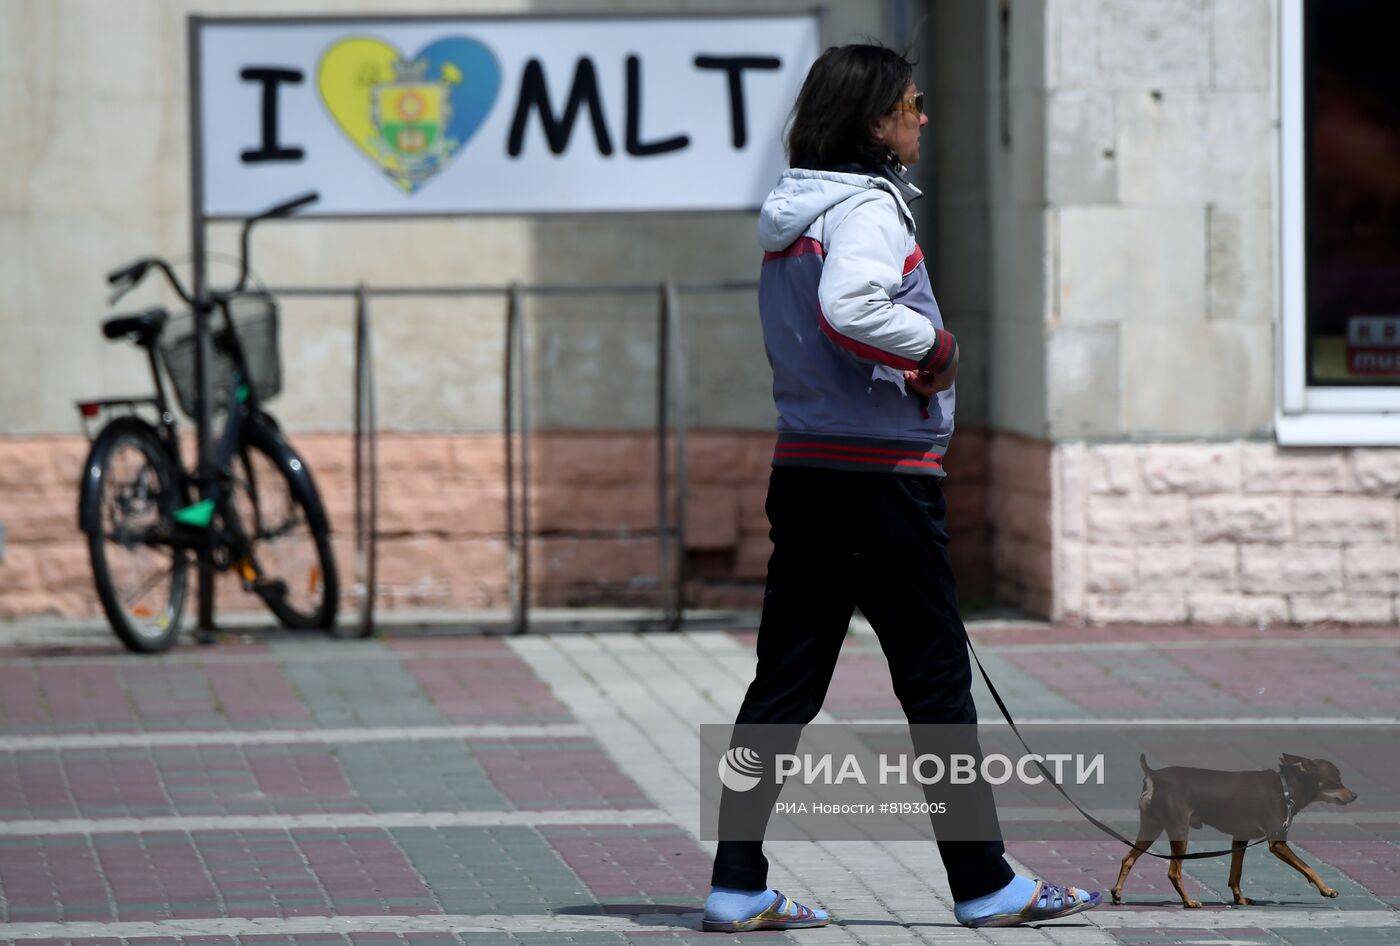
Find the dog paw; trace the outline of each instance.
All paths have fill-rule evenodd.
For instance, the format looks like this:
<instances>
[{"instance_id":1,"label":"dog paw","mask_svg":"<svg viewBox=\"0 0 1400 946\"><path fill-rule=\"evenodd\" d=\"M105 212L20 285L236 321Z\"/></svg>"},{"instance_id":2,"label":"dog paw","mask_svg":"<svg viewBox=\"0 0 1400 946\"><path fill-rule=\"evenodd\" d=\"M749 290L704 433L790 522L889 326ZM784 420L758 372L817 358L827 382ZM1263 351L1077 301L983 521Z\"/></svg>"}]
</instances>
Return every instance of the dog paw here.
<instances>
[{"instance_id":1,"label":"dog paw","mask_svg":"<svg viewBox=\"0 0 1400 946\"><path fill-rule=\"evenodd\" d=\"M1233 902L1237 905L1245 906L1252 905L1253 903L1251 898L1240 896L1236 896Z\"/></svg>"},{"instance_id":2,"label":"dog paw","mask_svg":"<svg viewBox=\"0 0 1400 946\"><path fill-rule=\"evenodd\" d=\"M1121 895L1121 891L1115 890L1111 890L1110 892L1113 904L1122 904L1123 902Z\"/></svg>"},{"instance_id":3,"label":"dog paw","mask_svg":"<svg viewBox=\"0 0 1400 946\"><path fill-rule=\"evenodd\" d=\"M1201 901L1195 900L1186 900L1183 904L1184 908L1189 909L1194 909L1203 907Z\"/></svg>"},{"instance_id":4,"label":"dog paw","mask_svg":"<svg viewBox=\"0 0 1400 946\"><path fill-rule=\"evenodd\" d=\"M1331 888L1321 888L1320 892L1324 897L1333 898L1339 897L1339 891Z\"/></svg>"}]
</instances>

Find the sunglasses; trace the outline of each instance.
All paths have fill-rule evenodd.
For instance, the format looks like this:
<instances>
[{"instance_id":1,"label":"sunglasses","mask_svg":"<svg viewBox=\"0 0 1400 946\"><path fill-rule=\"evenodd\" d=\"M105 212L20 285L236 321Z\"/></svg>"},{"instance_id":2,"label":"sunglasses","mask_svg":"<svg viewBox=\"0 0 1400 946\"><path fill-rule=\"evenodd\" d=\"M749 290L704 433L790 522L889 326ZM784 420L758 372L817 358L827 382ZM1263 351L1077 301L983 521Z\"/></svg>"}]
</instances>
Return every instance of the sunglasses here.
<instances>
[{"instance_id":1,"label":"sunglasses","mask_svg":"<svg viewBox=\"0 0 1400 946\"><path fill-rule=\"evenodd\" d=\"M913 95L902 98L895 107L894 111L907 111L917 115L922 115L924 111L924 92L918 92Z\"/></svg>"}]
</instances>

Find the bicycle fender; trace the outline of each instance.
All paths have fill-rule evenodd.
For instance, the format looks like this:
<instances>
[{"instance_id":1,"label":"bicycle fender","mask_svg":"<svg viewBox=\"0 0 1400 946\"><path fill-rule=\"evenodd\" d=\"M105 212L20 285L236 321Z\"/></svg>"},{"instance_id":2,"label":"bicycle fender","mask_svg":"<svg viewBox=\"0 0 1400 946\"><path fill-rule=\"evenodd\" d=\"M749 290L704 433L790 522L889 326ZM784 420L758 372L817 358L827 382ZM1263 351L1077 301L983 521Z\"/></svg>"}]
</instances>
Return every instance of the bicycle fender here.
<instances>
[{"instance_id":1,"label":"bicycle fender","mask_svg":"<svg viewBox=\"0 0 1400 946\"><path fill-rule=\"evenodd\" d=\"M251 444L256 444L271 457L290 482L304 504L311 527L316 530L330 531L328 517L309 469L300 455L287 440L273 418L259 411L249 413L244 439Z\"/></svg>"},{"instance_id":2,"label":"bicycle fender","mask_svg":"<svg viewBox=\"0 0 1400 946\"><path fill-rule=\"evenodd\" d=\"M98 462L103 453L110 449L111 442L123 435L138 429L143 429L158 440L159 434L154 426L139 417L117 417L105 425L93 441L85 461L79 485L78 516L78 529L89 535L96 535L100 530L100 506L101 472Z\"/></svg>"}]
</instances>

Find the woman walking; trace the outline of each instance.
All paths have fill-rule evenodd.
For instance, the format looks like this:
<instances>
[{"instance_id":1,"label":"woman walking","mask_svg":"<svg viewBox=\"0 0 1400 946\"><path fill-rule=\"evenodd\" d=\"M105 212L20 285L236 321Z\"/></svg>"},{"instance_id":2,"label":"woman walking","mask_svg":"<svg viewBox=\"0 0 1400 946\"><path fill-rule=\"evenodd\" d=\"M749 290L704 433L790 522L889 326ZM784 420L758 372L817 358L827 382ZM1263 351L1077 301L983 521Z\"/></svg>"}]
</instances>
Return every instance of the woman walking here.
<instances>
[{"instance_id":1,"label":"woman walking","mask_svg":"<svg viewBox=\"0 0 1400 946\"><path fill-rule=\"evenodd\" d=\"M970 666L947 549L941 463L953 431L958 344L942 324L907 205L921 194L903 175L920 157L920 135L927 120L909 61L875 44L829 48L813 65L797 98L787 144L790 167L762 207L758 231L764 257L759 296L766 351L773 369L779 433L766 505L774 548L769 564L755 673L735 724L806 724L820 711L853 610L859 607L875 630L888 660L896 693L911 724L976 724ZM1007 863L998 837L982 841L939 840L959 923L971 926L1014 925L1066 916L1097 906L1100 896L1015 875ZM726 932L823 926L828 914L799 904L767 887L767 864L759 841L720 841L705 909L704 929Z\"/></svg>"}]
</instances>

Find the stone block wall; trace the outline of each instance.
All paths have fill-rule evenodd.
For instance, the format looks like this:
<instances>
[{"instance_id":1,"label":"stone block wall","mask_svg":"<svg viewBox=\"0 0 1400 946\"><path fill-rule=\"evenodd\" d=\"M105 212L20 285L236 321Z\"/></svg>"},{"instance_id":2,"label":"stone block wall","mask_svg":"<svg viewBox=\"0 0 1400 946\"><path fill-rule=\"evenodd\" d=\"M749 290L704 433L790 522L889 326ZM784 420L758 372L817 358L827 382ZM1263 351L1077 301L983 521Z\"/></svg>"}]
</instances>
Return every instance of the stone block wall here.
<instances>
[{"instance_id":1,"label":"stone block wall","mask_svg":"<svg viewBox=\"0 0 1400 946\"><path fill-rule=\"evenodd\" d=\"M1388 623L1395 620L1400 587L1400 556L1395 543L1400 502L1400 451L1379 449L1288 450L1257 441L1211 444L1065 444L1053 450L1054 616L1095 622L1292 623Z\"/></svg>"},{"instance_id":2,"label":"stone block wall","mask_svg":"<svg viewBox=\"0 0 1400 946\"><path fill-rule=\"evenodd\" d=\"M1031 394L1044 403L1030 421L997 417L998 422L1028 434L1055 440L1219 440L1267 436L1274 408L1275 218L1273 199L1278 113L1270 58L1277 34L1273 0L1048 0L1040 4L1011 4L1011 14L1043 25L1045 57L1040 108L1043 136L1031 147L1044 173L1043 246L1026 247L1024 260L1046 291L1032 317L1044 341L1045 385ZM1020 318L1027 304L1008 294L997 315L1004 320ZM1161 365L1198 365L1188 383ZM998 284L1020 274L1012 260L993 273ZM1006 376L1012 387L1026 374L1017 370Z\"/></svg>"}]
</instances>

